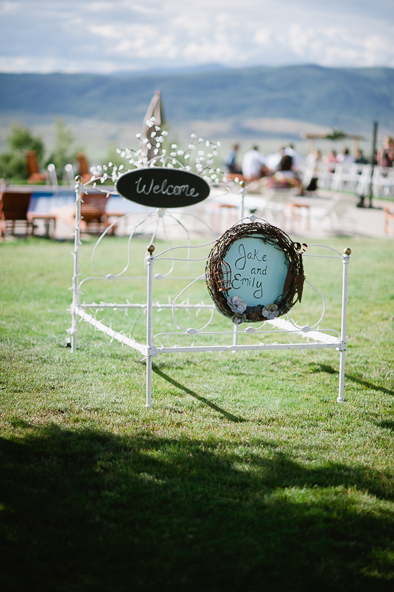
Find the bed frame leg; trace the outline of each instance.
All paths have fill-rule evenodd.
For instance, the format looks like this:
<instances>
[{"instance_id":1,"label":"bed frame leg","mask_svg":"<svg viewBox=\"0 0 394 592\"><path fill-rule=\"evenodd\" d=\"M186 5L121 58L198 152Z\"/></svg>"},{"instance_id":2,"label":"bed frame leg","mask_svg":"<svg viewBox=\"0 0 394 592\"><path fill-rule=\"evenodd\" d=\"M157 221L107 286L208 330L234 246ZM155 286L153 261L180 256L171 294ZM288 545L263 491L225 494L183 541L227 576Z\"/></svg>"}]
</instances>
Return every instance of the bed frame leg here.
<instances>
[{"instance_id":1,"label":"bed frame leg","mask_svg":"<svg viewBox=\"0 0 394 592\"><path fill-rule=\"evenodd\" d=\"M152 389L152 357L148 355L146 358L146 400L145 407L149 409L152 405L151 399Z\"/></svg>"},{"instance_id":2,"label":"bed frame leg","mask_svg":"<svg viewBox=\"0 0 394 592\"><path fill-rule=\"evenodd\" d=\"M147 328L147 342L148 352L146 358L146 402L145 406L149 409L152 405L151 401L152 385L152 359L151 350L153 343L152 316L153 312L152 308L153 296L153 270L154 258L153 253L155 249L154 245L150 244L147 249L148 252L147 257Z\"/></svg>"},{"instance_id":3,"label":"bed frame leg","mask_svg":"<svg viewBox=\"0 0 394 592\"><path fill-rule=\"evenodd\" d=\"M337 402L344 402L344 390L345 368L345 358L346 352L341 350L340 355L340 359L339 380L339 390L338 395Z\"/></svg>"},{"instance_id":4,"label":"bed frame leg","mask_svg":"<svg viewBox=\"0 0 394 592\"><path fill-rule=\"evenodd\" d=\"M342 299L341 328L341 339L340 358L339 381L339 389L337 402L344 402L344 390L345 368L346 342L346 333L347 311L347 301L348 279L348 268L351 252L351 248L345 248L342 256L343 268Z\"/></svg>"}]
</instances>

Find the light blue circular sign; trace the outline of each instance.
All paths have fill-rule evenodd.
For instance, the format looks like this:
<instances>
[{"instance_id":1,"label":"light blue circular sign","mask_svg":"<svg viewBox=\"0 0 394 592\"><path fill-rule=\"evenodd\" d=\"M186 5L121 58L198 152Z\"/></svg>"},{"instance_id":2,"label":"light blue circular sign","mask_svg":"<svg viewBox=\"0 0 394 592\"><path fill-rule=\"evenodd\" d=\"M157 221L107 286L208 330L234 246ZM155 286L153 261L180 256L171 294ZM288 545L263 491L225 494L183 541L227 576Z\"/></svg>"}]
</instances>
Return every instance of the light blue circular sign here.
<instances>
[{"instance_id":1,"label":"light blue circular sign","mask_svg":"<svg viewBox=\"0 0 394 592\"><path fill-rule=\"evenodd\" d=\"M230 288L227 293L229 298L239 297L247 306L254 307L260 305L266 306L281 297L288 270L288 261L286 255L282 249L274 245L265 243L259 236L242 238L234 241L225 255L224 260L231 268Z\"/></svg>"}]
</instances>

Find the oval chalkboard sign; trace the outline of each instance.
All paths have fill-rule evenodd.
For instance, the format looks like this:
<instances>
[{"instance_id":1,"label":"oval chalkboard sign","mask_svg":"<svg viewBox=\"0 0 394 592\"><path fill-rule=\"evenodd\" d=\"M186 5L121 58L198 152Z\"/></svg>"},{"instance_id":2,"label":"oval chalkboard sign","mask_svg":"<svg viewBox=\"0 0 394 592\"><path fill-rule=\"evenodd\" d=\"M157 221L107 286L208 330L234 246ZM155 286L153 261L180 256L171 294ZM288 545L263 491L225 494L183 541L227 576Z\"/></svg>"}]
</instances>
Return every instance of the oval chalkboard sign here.
<instances>
[{"instance_id":1,"label":"oval chalkboard sign","mask_svg":"<svg viewBox=\"0 0 394 592\"><path fill-rule=\"evenodd\" d=\"M201 202L209 196L210 188L207 182L199 176L193 173L180 169L175 169L156 167L150 168L142 168L127 172L120 176L116 182L116 189L120 195L129 200L142 205L158 208L176 208L188 206Z\"/></svg>"},{"instance_id":2,"label":"oval chalkboard sign","mask_svg":"<svg viewBox=\"0 0 394 592\"><path fill-rule=\"evenodd\" d=\"M288 312L297 301L301 302L304 278L302 255L307 245L295 243L282 230L267 223L252 222L233 226L218 239L209 256L206 267L206 281L209 292L218 309L223 315L231 318L236 325L245 322L259 322L273 319Z\"/></svg>"}]
</instances>

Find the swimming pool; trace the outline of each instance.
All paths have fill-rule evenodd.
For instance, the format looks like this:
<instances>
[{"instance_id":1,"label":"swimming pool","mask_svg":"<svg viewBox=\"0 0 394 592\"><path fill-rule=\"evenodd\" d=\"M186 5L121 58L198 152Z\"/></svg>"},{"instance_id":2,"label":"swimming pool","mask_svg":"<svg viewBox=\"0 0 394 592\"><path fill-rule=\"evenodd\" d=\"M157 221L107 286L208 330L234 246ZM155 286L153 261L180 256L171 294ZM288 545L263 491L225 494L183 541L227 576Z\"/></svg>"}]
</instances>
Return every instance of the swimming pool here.
<instances>
[{"instance_id":1,"label":"swimming pool","mask_svg":"<svg viewBox=\"0 0 394 592\"><path fill-rule=\"evenodd\" d=\"M35 213L48 213L52 210L57 210L68 206L72 206L75 202L75 192L71 189L66 189L52 190L34 188L30 202L29 211ZM135 213L142 211L145 208L118 195L111 195L108 201L108 204L106 209L108 213L114 212Z\"/></svg>"}]
</instances>

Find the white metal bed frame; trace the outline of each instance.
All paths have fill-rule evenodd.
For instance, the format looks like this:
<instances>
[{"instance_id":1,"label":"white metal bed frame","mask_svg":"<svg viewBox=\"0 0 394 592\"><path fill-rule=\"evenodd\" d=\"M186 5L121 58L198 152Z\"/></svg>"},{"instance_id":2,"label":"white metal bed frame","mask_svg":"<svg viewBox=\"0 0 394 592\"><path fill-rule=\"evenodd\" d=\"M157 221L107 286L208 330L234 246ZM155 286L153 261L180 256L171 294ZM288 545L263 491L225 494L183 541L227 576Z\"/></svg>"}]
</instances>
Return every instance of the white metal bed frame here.
<instances>
[{"instance_id":1,"label":"white metal bed frame","mask_svg":"<svg viewBox=\"0 0 394 592\"><path fill-rule=\"evenodd\" d=\"M178 302L186 290L198 280L205 280L205 274L195 277L176 297L172 303L159 304L153 300L155 278L154 271L155 262L167 259L173 264L176 260L186 262L199 261L203 259L178 258L174 256L176 250L184 247L170 247L155 256L154 234L147 248L146 263L146 303L81 303L81 287L86 281L100 277L105 280L112 280L120 276L113 275L88 277L80 281L81 211L81 202L86 186L77 181L76 186L74 260L74 270L72 287L73 297L71 308L72 324L68 330L72 352L76 352L78 319L83 320L99 331L142 354L146 361L146 407L152 407L152 368L153 358L165 353L234 352L262 351L267 350L291 350L336 349L340 356L338 402L344 401L348 275L348 267L351 250L346 248L342 254L330 247L323 245L309 245L308 250L312 247L320 247L328 250L330 254L324 255L303 254L304 257L322 257L342 260L342 287L341 326L339 331L334 329L320 329L320 324L325 314L325 302L321 293L306 280L308 284L318 292L323 302L323 311L319 321L312 326L300 326L288 317L264 321L260 327L256 328L248 324L245 329L232 325L231 321L222 317L231 327L228 331L213 332L205 331L215 315L215 304L195 304ZM87 311L109 309L127 310L133 308L146 309L146 339L144 343L108 326ZM196 338L206 335L228 335L230 343L217 345L157 346L156 341L166 335L187 335ZM198 329L183 326L177 319L177 309L198 309L206 308L211 311L210 319L204 326ZM154 334L152 310L156 308L161 309L171 309L176 332ZM289 343L265 343L239 344L239 335L243 332L247 334L285 334L289 336ZM245 190L240 188L240 222L259 220L254 215L244 218L244 204ZM146 219L154 215L161 224L166 216L166 210L156 210L147 214ZM171 213L171 219L176 221L189 236L188 229ZM111 228L105 230L96 243L96 247ZM305 340L294 343L290 341L295 336ZM137 227L137 225L131 229L130 241ZM210 243L198 247L203 247L214 243L216 239ZM189 243L186 248L192 248Z\"/></svg>"}]
</instances>

